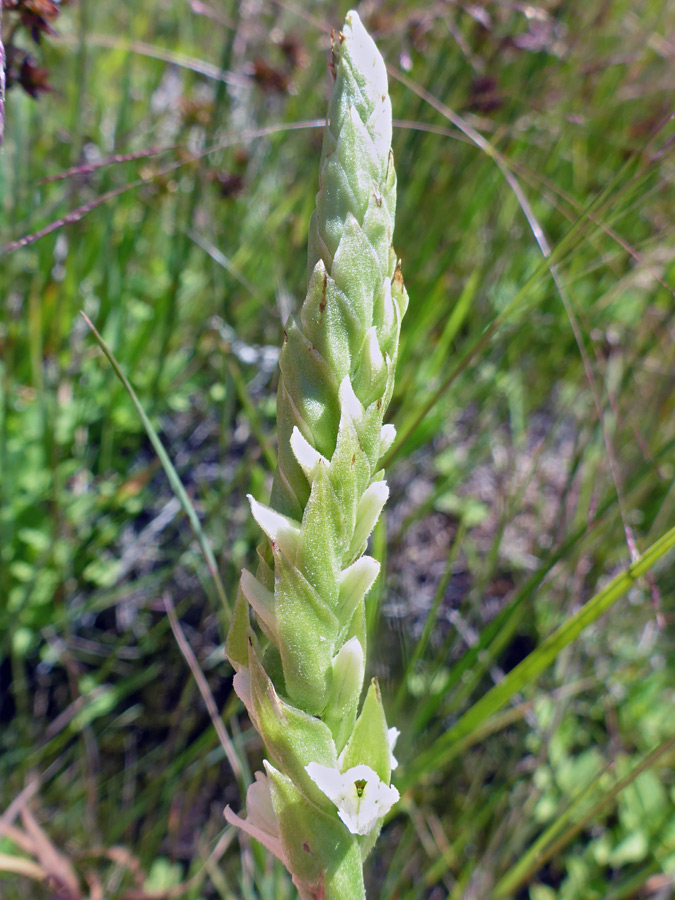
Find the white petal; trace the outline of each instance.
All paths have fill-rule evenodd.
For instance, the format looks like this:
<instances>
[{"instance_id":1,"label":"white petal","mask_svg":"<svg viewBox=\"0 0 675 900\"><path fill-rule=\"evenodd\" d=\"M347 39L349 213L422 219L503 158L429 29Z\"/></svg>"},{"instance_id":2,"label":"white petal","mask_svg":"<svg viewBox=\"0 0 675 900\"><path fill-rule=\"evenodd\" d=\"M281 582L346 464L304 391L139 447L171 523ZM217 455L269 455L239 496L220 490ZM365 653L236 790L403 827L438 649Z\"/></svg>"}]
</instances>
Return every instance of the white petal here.
<instances>
[{"instance_id":1,"label":"white petal","mask_svg":"<svg viewBox=\"0 0 675 900\"><path fill-rule=\"evenodd\" d=\"M256 521L268 537L270 541L274 543L289 561L294 563L301 534L300 524L296 521L255 500L251 495L247 495L251 508L252 513Z\"/></svg>"},{"instance_id":2,"label":"white petal","mask_svg":"<svg viewBox=\"0 0 675 900\"><path fill-rule=\"evenodd\" d=\"M324 766L316 762L312 762L305 767L308 774L323 793L333 802L337 805L338 799L341 795L343 788L343 783L342 776L338 769Z\"/></svg>"},{"instance_id":3,"label":"white petal","mask_svg":"<svg viewBox=\"0 0 675 900\"><path fill-rule=\"evenodd\" d=\"M290 440L290 444L294 454L305 475L310 483L313 481L315 471L318 464L322 462L328 465L328 460L307 441L300 431L297 426L294 426Z\"/></svg>"},{"instance_id":4,"label":"white petal","mask_svg":"<svg viewBox=\"0 0 675 900\"><path fill-rule=\"evenodd\" d=\"M382 332L385 334L390 334L396 325L398 314L398 308L392 297L391 286L391 280L385 277L384 283L383 319L382 324Z\"/></svg>"},{"instance_id":5,"label":"white petal","mask_svg":"<svg viewBox=\"0 0 675 900\"><path fill-rule=\"evenodd\" d=\"M249 712L252 707L252 701L250 673L248 669L242 668L234 675L233 686L235 692Z\"/></svg>"},{"instance_id":6,"label":"white petal","mask_svg":"<svg viewBox=\"0 0 675 900\"><path fill-rule=\"evenodd\" d=\"M346 709L349 703L349 699L355 694L359 697L361 690L365 671L364 650L358 638L354 636L344 644L332 661L333 676L332 701L338 709Z\"/></svg>"},{"instance_id":7,"label":"white petal","mask_svg":"<svg viewBox=\"0 0 675 900\"><path fill-rule=\"evenodd\" d=\"M255 782L248 787L246 799L247 816L249 820L272 835L279 836L279 824L273 807L268 777L261 772L255 772Z\"/></svg>"},{"instance_id":8,"label":"white petal","mask_svg":"<svg viewBox=\"0 0 675 900\"><path fill-rule=\"evenodd\" d=\"M391 759L391 769L393 770L397 768L398 762L393 753L394 748L398 738L400 735L400 731L395 727L390 727L388 730L388 736Z\"/></svg>"},{"instance_id":9,"label":"white petal","mask_svg":"<svg viewBox=\"0 0 675 900\"><path fill-rule=\"evenodd\" d=\"M243 819L232 812L229 806L224 811L225 818L229 823L238 827L257 840L287 866L287 860L282 845L278 821L273 807L268 778L261 772L255 772L255 782L250 785L247 791L246 802L247 819Z\"/></svg>"},{"instance_id":10,"label":"white petal","mask_svg":"<svg viewBox=\"0 0 675 900\"><path fill-rule=\"evenodd\" d=\"M247 570L243 569L241 575L241 588L247 600L255 612L267 637L278 646L280 642L275 611L274 594L268 590Z\"/></svg>"},{"instance_id":11,"label":"white petal","mask_svg":"<svg viewBox=\"0 0 675 900\"><path fill-rule=\"evenodd\" d=\"M345 412L350 417L357 427L362 421L364 414L364 409L355 393L352 385L349 376L345 376L340 385L338 395L341 411Z\"/></svg>"},{"instance_id":12,"label":"white petal","mask_svg":"<svg viewBox=\"0 0 675 900\"><path fill-rule=\"evenodd\" d=\"M342 619L351 620L351 616L359 603L371 588L380 571L380 564L370 556L362 556L351 565L342 571L339 577L339 606Z\"/></svg>"},{"instance_id":13,"label":"white petal","mask_svg":"<svg viewBox=\"0 0 675 900\"><path fill-rule=\"evenodd\" d=\"M386 424L382 426L380 442L380 456L383 456L389 449L392 445L396 436L396 430L393 424Z\"/></svg>"},{"instance_id":14,"label":"white petal","mask_svg":"<svg viewBox=\"0 0 675 900\"><path fill-rule=\"evenodd\" d=\"M388 94L387 77L384 62L372 38L362 24L358 14L353 10L349 10L343 31L353 63L355 69L364 73L369 89L372 93Z\"/></svg>"},{"instance_id":15,"label":"white petal","mask_svg":"<svg viewBox=\"0 0 675 900\"><path fill-rule=\"evenodd\" d=\"M363 346L362 353L367 356L373 376L379 375L384 367L384 360L382 352L380 349L376 326L372 326L366 333L366 339Z\"/></svg>"},{"instance_id":16,"label":"white petal","mask_svg":"<svg viewBox=\"0 0 675 900\"><path fill-rule=\"evenodd\" d=\"M382 480L372 483L366 490L359 501L356 514L356 525L350 546L350 553L355 555L361 552L369 537L389 496L389 491L386 481Z\"/></svg>"}]
</instances>

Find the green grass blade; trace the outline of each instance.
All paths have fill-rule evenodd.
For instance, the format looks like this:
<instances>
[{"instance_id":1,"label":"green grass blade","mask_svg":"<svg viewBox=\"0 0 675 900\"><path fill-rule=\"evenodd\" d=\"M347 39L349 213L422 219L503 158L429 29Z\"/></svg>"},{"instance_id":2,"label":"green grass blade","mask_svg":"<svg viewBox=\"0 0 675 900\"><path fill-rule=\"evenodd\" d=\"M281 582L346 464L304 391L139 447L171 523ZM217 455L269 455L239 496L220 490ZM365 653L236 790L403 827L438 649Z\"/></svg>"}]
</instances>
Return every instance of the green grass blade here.
<instances>
[{"instance_id":1,"label":"green grass blade","mask_svg":"<svg viewBox=\"0 0 675 900\"><path fill-rule=\"evenodd\" d=\"M572 642L626 593L638 578L650 570L658 561L675 547L675 526L656 541L636 560L585 604L582 608L552 634L475 704L447 731L403 773L398 782L404 789L413 785L426 774L437 772L461 751L475 742L477 730L488 717L499 710L513 695L532 683L557 657L562 650Z\"/></svg>"},{"instance_id":2,"label":"green grass blade","mask_svg":"<svg viewBox=\"0 0 675 900\"><path fill-rule=\"evenodd\" d=\"M655 764L662 756L675 747L675 735L663 742L647 755L623 777L615 781L611 788L581 817L577 818L578 813L607 770L606 768L587 786L579 794L561 816L547 828L520 859L502 878L495 886L493 893L494 900L499 900L511 894L524 884L553 856L564 848L597 814L642 773ZM570 828L564 828L571 822Z\"/></svg>"},{"instance_id":3,"label":"green grass blade","mask_svg":"<svg viewBox=\"0 0 675 900\"><path fill-rule=\"evenodd\" d=\"M423 657L437 623L439 611L466 534L467 528L464 520L461 520L447 558L444 572L440 580L422 633L408 661L399 685L399 689L391 705L390 714L391 721L395 721L408 693L410 678L419 660Z\"/></svg>"},{"instance_id":4,"label":"green grass blade","mask_svg":"<svg viewBox=\"0 0 675 900\"><path fill-rule=\"evenodd\" d=\"M96 341L129 395L140 417L146 432L161 463L174 493L181 504L200 547L226 617L225 625L229 624L231 612L227 596L217 566L216 561L193 505L183 486L177 473L138 397L130 383L122 371L112 352L88 317L82 311L81 314L94 336Z\"/></svg>"}]
</instances>

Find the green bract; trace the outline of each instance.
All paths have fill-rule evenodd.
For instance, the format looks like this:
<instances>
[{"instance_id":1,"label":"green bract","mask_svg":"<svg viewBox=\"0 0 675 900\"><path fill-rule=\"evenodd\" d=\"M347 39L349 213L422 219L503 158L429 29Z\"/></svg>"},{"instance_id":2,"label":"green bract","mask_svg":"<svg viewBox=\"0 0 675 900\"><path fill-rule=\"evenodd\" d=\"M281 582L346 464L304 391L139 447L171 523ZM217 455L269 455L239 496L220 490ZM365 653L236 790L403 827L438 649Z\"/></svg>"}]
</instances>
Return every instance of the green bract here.
<instances>
[{"instance_id":1,"label":"green bract","mask_svg":"<svg viewBox=\"0 0 675 900\"><path fill-rule=\"evenodd\" d=\"M269 507L250 497L252 513L265 534L256 575L243 571L226 652L236 671L234 685L265 745L268 759L248 792L246 820L226 811L227 818L259 840L286 864L302 897L341 900L363 897L362 859L375 842L384 815L399 797L390 784L393 728L388 730L376 681L371 684L359 715L365 668L365 598L378 574L379 564L363 552L389 493L377 464L394 439L394 428L382 423L393 389L400 323L408 301L392 243L397 185L391 150L391 110L384 62L356 13L351 11L334 46L335 79L322 151L317 199L309 236L308 291L298 318L287 329L281 356L277 408L279 459ZM251 628L249 607L253 608L262 639Z\"/></svg>"}]
</instances>

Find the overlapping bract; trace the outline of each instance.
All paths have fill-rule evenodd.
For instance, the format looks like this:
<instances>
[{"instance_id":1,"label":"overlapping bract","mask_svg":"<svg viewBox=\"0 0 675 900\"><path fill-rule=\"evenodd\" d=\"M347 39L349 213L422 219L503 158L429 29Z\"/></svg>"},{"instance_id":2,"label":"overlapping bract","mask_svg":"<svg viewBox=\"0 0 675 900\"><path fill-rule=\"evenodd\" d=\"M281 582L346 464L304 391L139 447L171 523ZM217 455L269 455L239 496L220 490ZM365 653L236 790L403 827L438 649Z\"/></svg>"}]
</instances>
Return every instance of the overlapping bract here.
<instances>
[{"instance_id":1,"label":"overlapping bract","mask_svg":"<svg viewBox=\"0 0 675 900\"><path fill-rule=\"evenodd\" d=\"M230 813L230 819L251 832L262 829L266 843L286 864L304 898L320 883L325 898L336 897L348 882L353 896L361 877L361 856L371 846L379 827L363 838L355 838L339 819L333 802L311 777L311 771L368 769L388 787L391 759L386 723L376 683L372 684L360 715L358 710L365 669L365 598L378 573L378 562L364 554L369 537L389 493L378 463L394 437L393 427L382 423L392 393L400 325L408 300L392 245L397 184L391 152L391 110L384 62L355 12L351 12L335 45L335 79L322 153L319 190L309 238L308 292L298 319L288 326L281 355L277 411L279 459L269 507L250 498L253 515L268 539L260 548L257 573L243 572L228 643L228 655L237 672L234 685L264 741L269 758L265 788L260 775L249 793L249 824ZM268 787L279 830L269 837L269 808L262 817L254 811ZM264 649L250 627L249 606L267 642ZM388 797L395 790L372 785L371 796ZM320 840L312 816L325 830Z\"/></svg>"}]
</instances>

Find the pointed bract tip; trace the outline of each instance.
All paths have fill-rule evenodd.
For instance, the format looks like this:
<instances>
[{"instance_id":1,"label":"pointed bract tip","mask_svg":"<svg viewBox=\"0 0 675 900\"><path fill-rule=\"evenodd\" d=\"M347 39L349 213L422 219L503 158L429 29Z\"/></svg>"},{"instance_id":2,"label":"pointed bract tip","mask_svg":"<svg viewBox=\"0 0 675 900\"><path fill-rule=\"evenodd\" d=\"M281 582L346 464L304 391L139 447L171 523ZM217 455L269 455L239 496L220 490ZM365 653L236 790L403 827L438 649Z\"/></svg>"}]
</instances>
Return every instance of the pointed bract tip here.
<instances>
[{"instance_id":1,"label":"pointed bract tip","mask_svg":"<svg viewBox=\"0 0 675 900\"><path fill-rule=\"evenodd\" d=\"M385 65L381 55L374 41L365 28L357 12L351 9L347 14L341 34L341 54L348 59L353 69L361 73L367 79L368 91L374 95L384 96L388 95L388 85Z\"/></svg>"}]
</instances>

